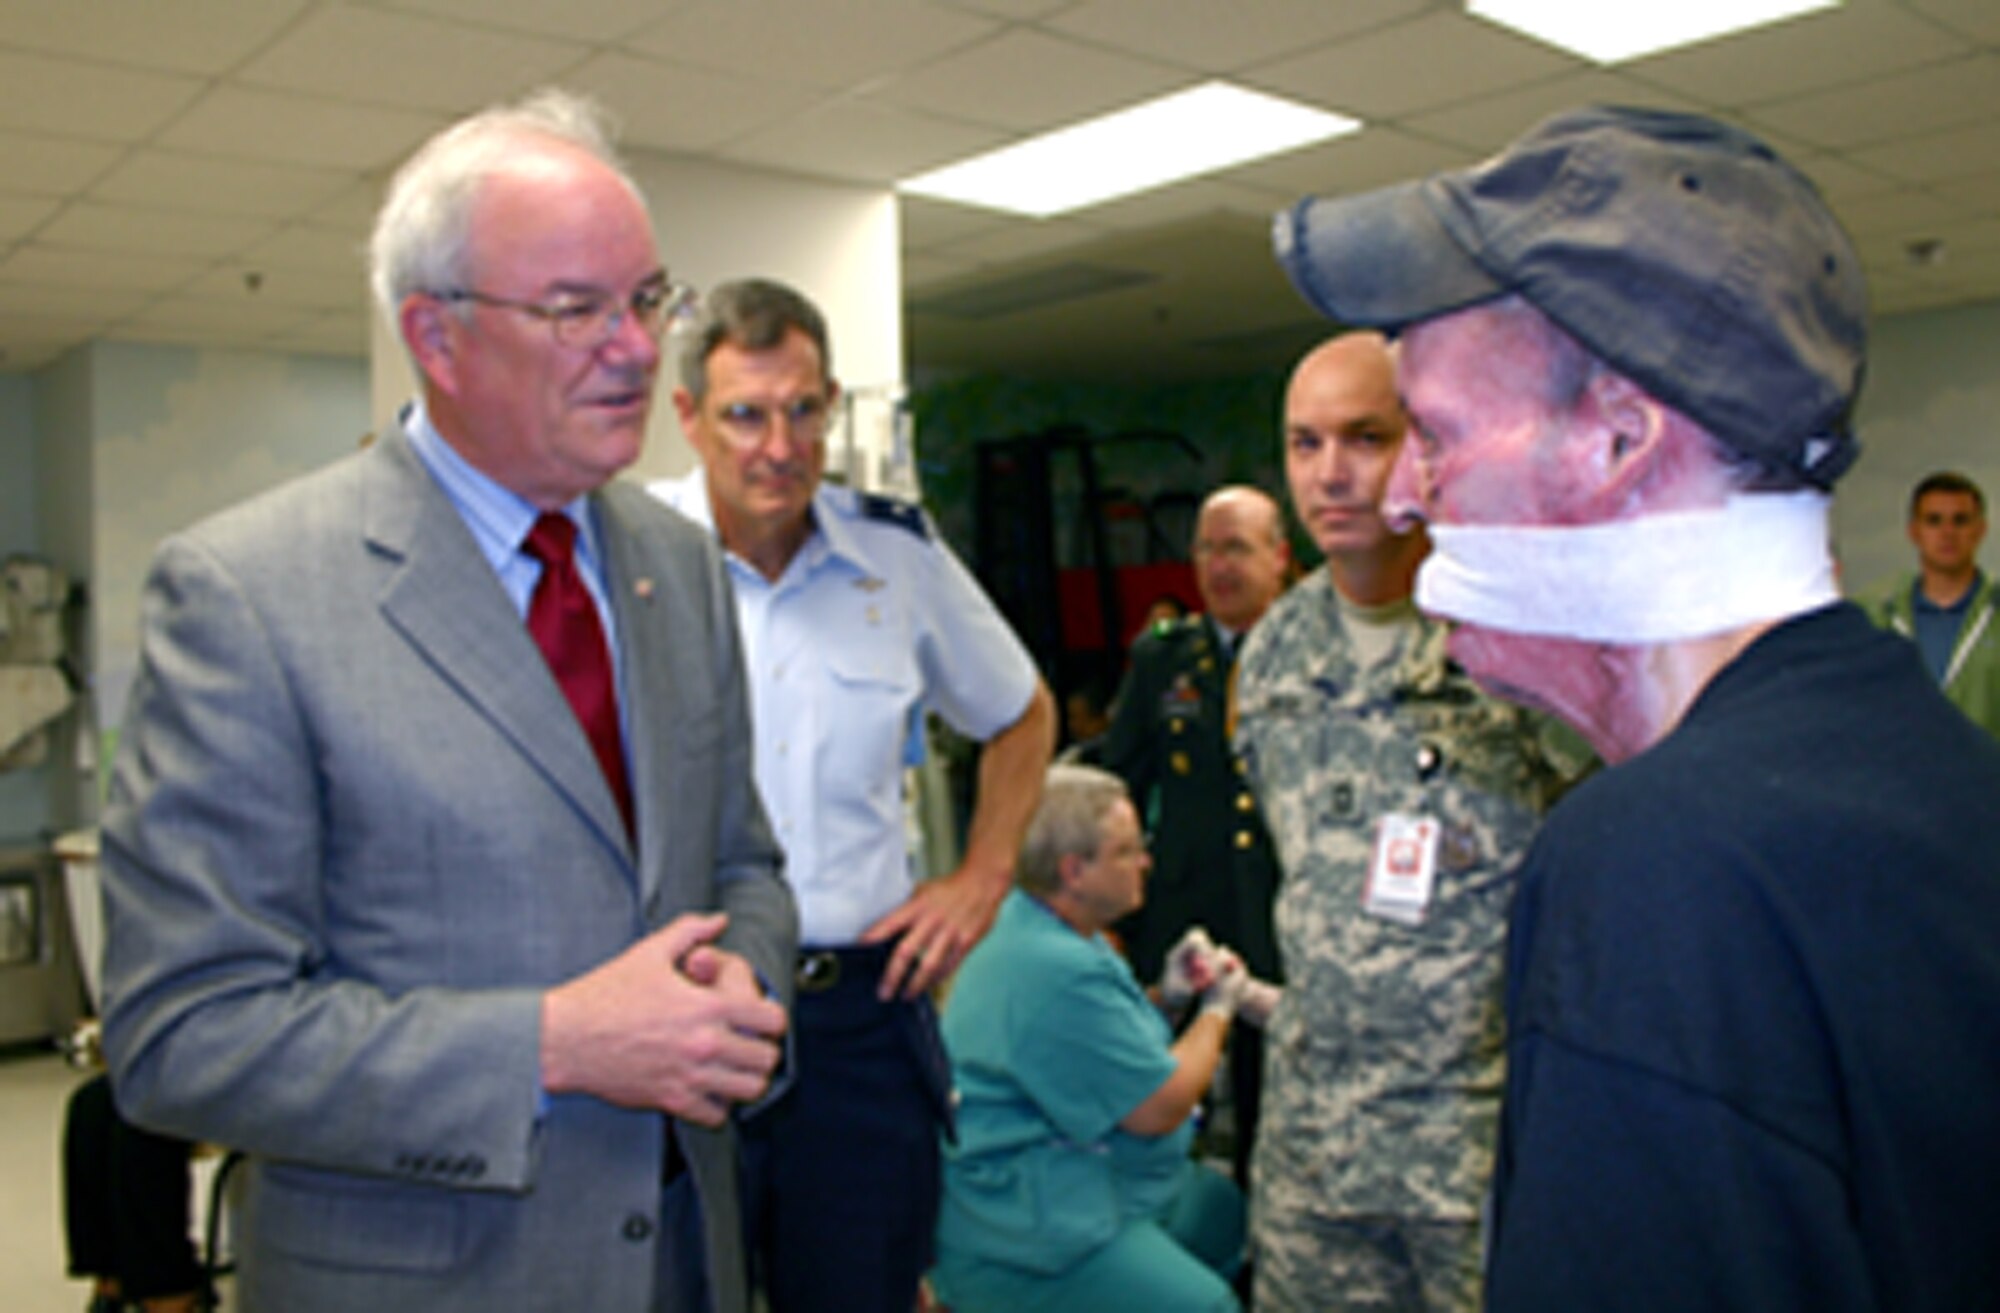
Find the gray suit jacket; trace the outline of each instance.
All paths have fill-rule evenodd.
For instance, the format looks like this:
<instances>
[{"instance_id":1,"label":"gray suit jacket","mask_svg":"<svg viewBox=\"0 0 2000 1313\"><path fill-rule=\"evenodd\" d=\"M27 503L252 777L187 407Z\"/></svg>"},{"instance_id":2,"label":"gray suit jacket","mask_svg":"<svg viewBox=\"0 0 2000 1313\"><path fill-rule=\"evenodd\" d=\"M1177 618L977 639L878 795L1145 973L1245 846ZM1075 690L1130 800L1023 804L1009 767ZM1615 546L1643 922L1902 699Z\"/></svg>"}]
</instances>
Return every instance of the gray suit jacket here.
<instances>
[{"instance_id":1,"label":"gray suit jacket","mask_svg":"<svg viewBox=\"0 0 2000 1313\"><path fill-rule=\"evenodd\" d=\"M751 775L748 710L733 603L710 538L636 489L615 484L594 495L617 631L639 839L636 855L581 729L469 531L399 432L366 451L209 520L163 543L145 589L143 651L104 818L107 1044L119 1103L140 1122L250 1154L238 1289L251 1310L438 1313L442 1310L644 1310L670 1307L659 1282L663 1118L580 1096L541 1098L538 1051L541 991L604 961L683 911L721 907L732 915L725 941L782 991L790 981L796 917ZM745 1307L732 1133L675 1125L702 1203L714 1308Z\"/></svg>"}]
</instances>

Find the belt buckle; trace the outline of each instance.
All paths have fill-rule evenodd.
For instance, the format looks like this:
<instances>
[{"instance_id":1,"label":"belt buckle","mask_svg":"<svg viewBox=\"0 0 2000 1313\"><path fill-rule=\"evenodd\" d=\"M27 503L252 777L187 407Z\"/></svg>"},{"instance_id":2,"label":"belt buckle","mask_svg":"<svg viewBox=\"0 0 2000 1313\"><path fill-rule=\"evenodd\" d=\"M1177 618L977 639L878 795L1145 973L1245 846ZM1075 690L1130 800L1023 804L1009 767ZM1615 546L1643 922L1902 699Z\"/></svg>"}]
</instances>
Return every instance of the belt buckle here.
<instances>
[{"instance_id":1,"label":"belt buckle","mask_svg":"<svg viewBox=\"0 0 2000 1313\"><path fill-rule=\"evenodd\" d=\"M837 954L827 950L807 950L799 953L795 973L796 989L802 993L817 993L831 990L839 983L841 976L841 963Z\"/></svg>"}]
</instances>

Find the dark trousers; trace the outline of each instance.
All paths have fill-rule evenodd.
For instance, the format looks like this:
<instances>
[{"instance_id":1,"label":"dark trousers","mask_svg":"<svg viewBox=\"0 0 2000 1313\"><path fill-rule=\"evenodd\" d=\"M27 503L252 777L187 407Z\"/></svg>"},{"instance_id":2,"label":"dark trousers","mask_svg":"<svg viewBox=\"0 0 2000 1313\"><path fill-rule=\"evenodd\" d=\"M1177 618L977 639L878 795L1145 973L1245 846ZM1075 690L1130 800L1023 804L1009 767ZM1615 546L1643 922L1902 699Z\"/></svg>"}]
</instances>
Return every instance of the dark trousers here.
<instances>
[{"instance_id":1,"label":"dark trousers","mask_svg":"<svg viewBox=\"0 0 2000 1313\"><path fill-rule=\"evenodd\" d=\"M802 973L793 1013L796 1070L791 1087L775 1104L741 1124L745 1225L754 1282L765 1291L773 1313L911 1313L921 1278L932 1264L935 1225L941 1190L940 1128L948 1107L949 1073L930 1000L881 1002L874 997L888 949L845 949Z\"/></svg>"},{"instance_id":2,"label":"dark trousers","mask_svg":"<svg viewBox=\"0 0 2000 1313\"><path fill-rule=\"evenodd\" d=\"M63 1140L63 1174L66 1238L71 1276L116 1279L123 1299L132 1300L196 1292L205 1281L190 1235L189 1143L146 1131L125 1121L116 1110L108 1077L98 1075L77 1088L68 1102Z\"/></svg>"},{"instance_id":3,"label":"dark trousers","mask_svg":"<svg viewBox=\"0 0 2000 1313\"><path fill-rule=\"evenodd\" d=\"M1263 1073L1264 1038L1263 1030L1239 1019L1232 1026L1227 1057L1234 1129L1232 1163L1235 1182L1247 1195L1250 1190L1250 1165L1259 1119Z\"/></svg>"}]
</instances>

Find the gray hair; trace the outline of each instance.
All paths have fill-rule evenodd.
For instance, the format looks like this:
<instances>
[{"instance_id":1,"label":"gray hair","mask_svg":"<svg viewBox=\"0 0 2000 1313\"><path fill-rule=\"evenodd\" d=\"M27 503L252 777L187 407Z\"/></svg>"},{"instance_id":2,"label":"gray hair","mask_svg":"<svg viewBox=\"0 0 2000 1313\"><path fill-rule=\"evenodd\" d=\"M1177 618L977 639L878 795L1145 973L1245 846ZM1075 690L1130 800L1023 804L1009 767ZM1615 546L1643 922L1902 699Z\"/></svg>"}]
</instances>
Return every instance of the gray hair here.
<instances>
[{"instance_id":1,"label":"gray hair","mask_svg":"<svg viewBox=\"0 0 2000 1313\"><path fill-rule=\"evenodd\" d=\"M592 99L556 88L543 88L514 103L493 105L436 134L396 171L376 220L369 246L371 290L380 308L393 325L403 300L414 293L455 288L464 283L474 203L487 180L504 171L525 144L537 138L573 147L603 162L625 184L644 211L646 200L612 146L613 129L607 113Z\"/></svg>"},{"instance_id":2,"label":"gray hair","mask_svg":"<svg viewBox=\"0 0 2000 1313\"><path fill-rule=\"evenodd\" d=\"M1105 819L1118 801L1130 798L1127 787L1120 777L1099 768L1073 764L1055 764L1048 769L1039 806L1027 829L1016 867L1016 883L1027 892L1045 896L1060 888L1060 859L1069 856L1094 857L1102 841Z\"/></svg>"},{"instance_id":3,"label":"gray hair","mask_svg":"<svg viewBox=\"0 0 2000 1313\"><path fill-rule=\"evenodd\" d=\"M790 329L801 331L813 342L819 353L823 380L832 378L830 347L824 316L812 301L792 287L769 279L752 278L719 284L704 297L698 323L687 334L679 357L680 384L698 404L706 397L706 360L726 342L748 351L757 352L777 347Z\"/></svg>"}]
</instances>

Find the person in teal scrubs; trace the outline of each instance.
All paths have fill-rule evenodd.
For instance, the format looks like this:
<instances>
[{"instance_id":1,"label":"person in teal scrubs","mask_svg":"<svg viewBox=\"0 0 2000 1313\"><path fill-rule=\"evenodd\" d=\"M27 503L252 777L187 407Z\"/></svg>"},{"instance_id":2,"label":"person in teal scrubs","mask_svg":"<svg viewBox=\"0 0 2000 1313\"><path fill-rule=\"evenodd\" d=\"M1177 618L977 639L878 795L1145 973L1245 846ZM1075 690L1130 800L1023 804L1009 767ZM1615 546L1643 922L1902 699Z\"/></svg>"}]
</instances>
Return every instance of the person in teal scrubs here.
<instances>
[{"instance_id":1,"label":"person in teal scrubs","mask_svg":"<svg viewBox=\"0 0 2000 1313\"><path fill-rule=\"evenodd\" d=\"M1223 1174L1191 1160L1192 1114L1216 1073L1243 978L1240 972L1216 980L1202 996L1200 1012L1177 1038L1103 931L1142 903L1150 860L1133 805L1120 778L1090 766L1053 766L1017 863L1015 882L988 937L966 958L953 987L942 1024L958 1101L955 1144L947 1142L934 1288L955 1313L1183 1313L1240 1309L1229 1284L1245 1245L1243 1196Z\"/></svg>"}]
</instances>

